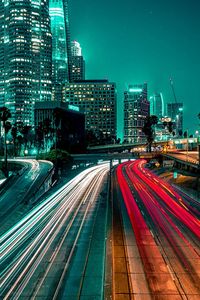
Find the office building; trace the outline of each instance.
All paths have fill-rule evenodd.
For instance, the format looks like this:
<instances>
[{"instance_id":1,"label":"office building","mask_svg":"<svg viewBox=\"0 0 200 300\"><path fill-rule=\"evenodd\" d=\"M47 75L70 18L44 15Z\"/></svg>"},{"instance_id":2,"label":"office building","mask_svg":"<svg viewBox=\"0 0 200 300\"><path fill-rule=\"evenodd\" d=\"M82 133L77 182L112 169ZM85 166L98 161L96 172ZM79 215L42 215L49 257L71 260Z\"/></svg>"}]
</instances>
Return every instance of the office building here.
<instances>
[{"instance_id":1,"label":"office building","mask_svg":"<svg viewBox=\"0 0 200 300\"><path fill-rule=\"evenodd\" d=\"M50 0L49 7L50 18L51 22L52 42L52 79L53 83L55 82L60 83L64 83L68 78L68 69L67 62L68 64L67 53L67 41L66 37L65 20L64 15L63 4L62 0L58 1L54 0Z\"/></svg>"},{"instance_id":2,"label":"office building","mask_svg":"<svg viewBox=\"0 0 200 300\"><path fill-rule=\"evenodd\" d=\"M146 117L149 116L150 112L150 104L148 100L147 99L147 83L143 83L145 84L129 85L128 90L124 92L124 138L125 142L130 143L135 143L146 142L146 138L143 132L142 133L142 129L144 125Z\"/></svg>"},{"instance_id":3,"label":"office building","mask_svg":"<svg viewBox=\"0 0 200 300\"><path fill-rule=\"evenodd\" d=\"M72 56L81 56L82 54L82 49L79 42L78 42L74 40L74 41L71 42L71 52Z\"/></svg>"},{"instance_id":4,"label":"office building","mask_svg":"<svg viewBox=\"0 0 200 300\"><path fill-rule=\"evenodd\" d=\"M71 55L70 34L69 29L68 6L68 2L63 0L49 0L49 11L51 23L52 41L52 101L61 101L62 93L62 87L65 82L69 81L71 64Z\"/></svg>"},{"instance_id":5,"label":"office building","mask_svg":"<svg viewBox=\"0 0 200 300\"><path fill-rule=\"evenodd\" d=\"M79 106L85 113L86 121L85 125L87 130L92 130L97 137L101 136L106 140L110 142L116 137L116 87L115 83L112 83L107 80L85 80L80 82L72 83L66 83L63 92L63 101L67 102L71 105Z\"/></svg>"},{"instance_id":6,"label":"office building","mask_svg":"<svg viewBox=\"0 0 200 300\"><path fill-rule=\"evenodd\" d=\"M160 120L164 115L164 102L162 93L155 93L154 95L150 97L150 114L152 115L156 115Z\"/></svg>"},{"instance_id":7,"label":"office building","mask_svg":"<svg viewBox=\"0 0 200 300\"><path fill-rule=\"evenodd\" d=\"M64 103L60 101L47 101L45 102L39 102L35 104L35 122L36 134L37 132L37 128L42 127L46 120L50 120L50 127L54 129L49 132L53 132L53 136L49 140L48 151L51 147L55 147L56 140L57 142L57 148L65 149L71 153L80 152L85 150L85 116L83 112L76 106L71 105L68 103ZM55 111L57 110L58 117L58 127L56 132L55 116ZM55 133L57 134L55 138Z\"/></svg>"},{"instance_id":8,"label":"office building","mask_svg":"<svg viewBox=\"0 0 200 300\"><path fill-rule=\"evenodd\" d=\"M26 125L33 125L34 121L34 104L39 101L51 101L51 89L52 59L51 55L52 45L52 40L50 27L49 8L47 0L34 1L28 0L9 1L5 0L1 2L0 11L0 105L8 107L12 114L12 121L17 122L21 121Z\"/></svg>"},{"instance_id":9,"label":"office building","mask_svg":"<svg viewBox=\"0 0 200 300\"><path fill-rule=\"evenodd\" d=\"M71 60L71 67L70 82L73 82L83 80L85 79L85 62L83 58L81 49L80 44L76 41L72 41L71 44L71 55L72 53Z\"/></svg>"},{"instance_id":10,"label":"office building","mask_svg":"<svg viewBox=\"0 0 200 300\"><path fill-rule=\"evenodd\" d=\"M177 137L178 137L183 130L183 103L179 102L175 102L177 103L168 103L167 106L167 113L168 117L170 117L174 125L173 127Z\"/></svg>"},{"instance_id":11,"label":"office building","mask_svg":"<svg viewBox=\"0 0 200 300\"><path fill-rule=\"evenodd\" d=\"M166 138L166 129L163 125L163 124L162 120L165 114L164 111L164 102L162 93L154 93L153 96L150 97L150 115L156 115L158 118L158 122L154 127L155 135L155 139L158 140L162 140Z\"/></svg>"}]
</instances>

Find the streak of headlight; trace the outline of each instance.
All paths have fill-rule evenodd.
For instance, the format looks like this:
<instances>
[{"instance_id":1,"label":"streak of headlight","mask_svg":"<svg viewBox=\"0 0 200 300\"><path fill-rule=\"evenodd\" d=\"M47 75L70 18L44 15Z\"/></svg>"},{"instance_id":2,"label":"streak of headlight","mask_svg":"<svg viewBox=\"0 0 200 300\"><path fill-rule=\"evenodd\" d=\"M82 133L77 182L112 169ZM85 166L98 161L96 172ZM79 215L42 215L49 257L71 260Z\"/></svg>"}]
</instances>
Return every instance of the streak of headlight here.
<instances>
[{"instance_id":1,"label":"streak of headlight","mask_svg":"<svg viewBox=\"0 0 200 300\"><path fill-rule=\"evenodd\" d=\"M66 219L65 217L62 222L63 216L67 217L66 210L74 207L75 203L74 199L78 196L82 195L87 187L92 178L97 178L93 186L97 192L98 188L98 180L99 176L97 176L99 171L104 169L107 173L109 167L108 165L104 166L100 165L102 166L93 167L84 171L72 180L57 192L35 208L21 221L7 233L3 236L4 242L1 249L4 249L3 257L6 259L8 255L24 242L23 238L27 239L27 234L31 229L36 230L42 225L37 223L50 211L55 204L60 204L56 211L49 221L41 231L39 235L35 239L17 258L12 266L12 271L6 270L8 271L4 279L3 284L7 281L9 277L12 277L13 272L23 261L25 257L29 258L31 263L35 257L35 255L30 257L32 249L34 251L34 247L38 247L40 240L42 243L39 247L37 252L40 251L45 244L49 236L57 226L56 234L61 226ZM95 199L95 194L94 189L92 194L91 199ZM91 194L92 188L88 188L88 193ZM22 272L20 278L26 273ZM43 240L44 234L47 234ZM44 255L48 249L48 247L44 253L43 251ZM50 241L51 243L53 238L51 238ZM59 226L57 225L61 222Z\"/></svg>"}]
</instances>

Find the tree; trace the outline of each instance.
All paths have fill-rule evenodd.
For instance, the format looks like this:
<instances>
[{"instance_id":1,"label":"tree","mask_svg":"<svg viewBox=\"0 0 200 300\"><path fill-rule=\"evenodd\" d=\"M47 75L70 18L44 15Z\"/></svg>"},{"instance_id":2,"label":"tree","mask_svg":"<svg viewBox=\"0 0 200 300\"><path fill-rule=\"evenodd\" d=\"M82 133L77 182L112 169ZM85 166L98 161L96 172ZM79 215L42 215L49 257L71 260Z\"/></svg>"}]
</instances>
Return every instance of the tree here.
<instances>
[{"instance_id":1,"label":"tree","mask_svg":"<svg viewBox=\"0 0 200 300\"><path fill-rule=\"evenodd\" d=\"M153 115L146 117L145 123L142 129L142 130L145 135L147 139L148 145L148 151L151 152L151 146L154 140L155 136L155 132L154 125L156 125L158 122L158 117L154 115Z\"/></svg>"},{"instance_id":2,"label":"tree","mask_svg":"<svg viewBox=\"0 0 200 300\"><path fill-rule=\"evenodd\" d=\"M38 154L39 154L41 147L42 149L44 137L43 136L43 129L42 122L40 122L36 128L35 131L35 142L37 146L38 150Z\"/></svg>"},{"instance_id":3,"label":"tree","mask_svg":"<svg viewBox=\"0 0 200 300\"><path fill-rule=\"evenodd\" d=\"M173 122L169 121L167 127L168 125L168 130L170 134L173 133Z\"/></svg>"},{"instance_id":4,"label":"tree","mask_svg":"<svg viewBox=\"0 0 200 300\"><path fill-rule=\"evenodd\" d=\"M16 124L14 124L11 129L11 133L13 140L14 150L13 153L15 157L16 155L16 149L17 135L18 132Z\"/></svg>"},{"instance_id":5,"label":"tree","mask_svg":"<svg viewBox=\"0 0 200 300\"><path fill-rule=\"evenodd\" d=\"M2 121L4 130L4 149L5 165L5 175L7 178L8 174L7 157L7 144L6 140L7 138L7 134L11 128L11 124L8 120L10 117L11 119L11 114L10 110L6 107L1 107L0 110L0 121Z\"/></svg>"},{"instance_id":6,"label":"tree","mask_svg":"<svg viewBox=\"0 0 200 300\"><path fill-rule=\"evenodd\" d=\"M44 142L46 151L47 153L48 145L49 141L51 137L51 135L54 131L52 127L51 126L51 120L47 118L45 119L44 120L42 124L42 126L44 134Z\"/></svg>"},{"instance_id":7,"label":"tree","mask_svg":"<svg viewBox=\"0 0 200 300\"><path fill-rule=\"evenodd\" d=\"M62 114L62 109L58 108L55 108L53 112L54 123L55 129L55 149L57 149L58 143L58 138L59 128L61 124Z\"/></svg>"},{"instance_id":8,"label":"tree","mask_svg":"<svg viewBox=\"0 0 200 300\"><path fill-rule=\"evenodd\" d=\"M21 134L23 136L24 150L27 150L28 144L31 140L30 137L32 136L30 135L32 127L29 125L24 125L23 122L18 122L17 124L17 128L18 130Z\"/></svg>"},{"instance_id":9,"label":"tree","mask_svg":"<svg viewBox=\"0 0 200 300\"><path fill-rule=\"evenodd\" d=\"M179 136L182 137L183 135L183 131L180 129L178 132Z\"/></svg>"}]
</instances>

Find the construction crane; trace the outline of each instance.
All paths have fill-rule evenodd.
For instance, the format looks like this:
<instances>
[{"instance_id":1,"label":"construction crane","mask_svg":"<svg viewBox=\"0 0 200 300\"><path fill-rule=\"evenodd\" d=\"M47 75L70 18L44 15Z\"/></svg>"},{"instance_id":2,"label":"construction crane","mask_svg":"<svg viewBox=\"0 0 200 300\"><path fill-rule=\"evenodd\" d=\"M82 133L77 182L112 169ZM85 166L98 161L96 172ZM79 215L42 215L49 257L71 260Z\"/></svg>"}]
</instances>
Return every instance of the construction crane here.
<instances>
[{"instance_id":1,"label":"construction crane","mask_svg":"<svg viewBox=\"0 0 200 300\"><path fill-rule=\"evenodd\" d=\"M175 92L174 85L171 77L170 79L170 83L172 90L174 98L175 103L177 103L177 98Z\"/></svg>"}]
</instances>

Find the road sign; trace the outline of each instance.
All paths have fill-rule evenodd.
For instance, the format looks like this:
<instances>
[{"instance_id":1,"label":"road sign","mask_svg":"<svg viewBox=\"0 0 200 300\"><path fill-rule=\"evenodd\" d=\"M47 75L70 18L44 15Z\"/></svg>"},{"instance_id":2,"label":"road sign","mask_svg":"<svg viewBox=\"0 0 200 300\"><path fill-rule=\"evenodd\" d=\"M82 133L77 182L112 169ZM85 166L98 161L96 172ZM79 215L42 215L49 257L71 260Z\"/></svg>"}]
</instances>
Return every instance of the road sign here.
<instances>
[{"instance_id":1,"label":"road sign","mask_svg":"<svg viewBox=\"0 0 200 300\"><path fill-rule=\"evenodd\" d=\"M163 167L173 167L174 165L174 160L163 160Z\"/></svg>"},{"instance_id":2,"label":"road sign","mask_svg":"<svg viewBox=\"0 0 200 300\"><path fill-rule=\"evenodd\" d=\"M178 173L176 172L173 173L173 178L176 179L177 179L178 175Z\"/></svg>"}]
</instances>

